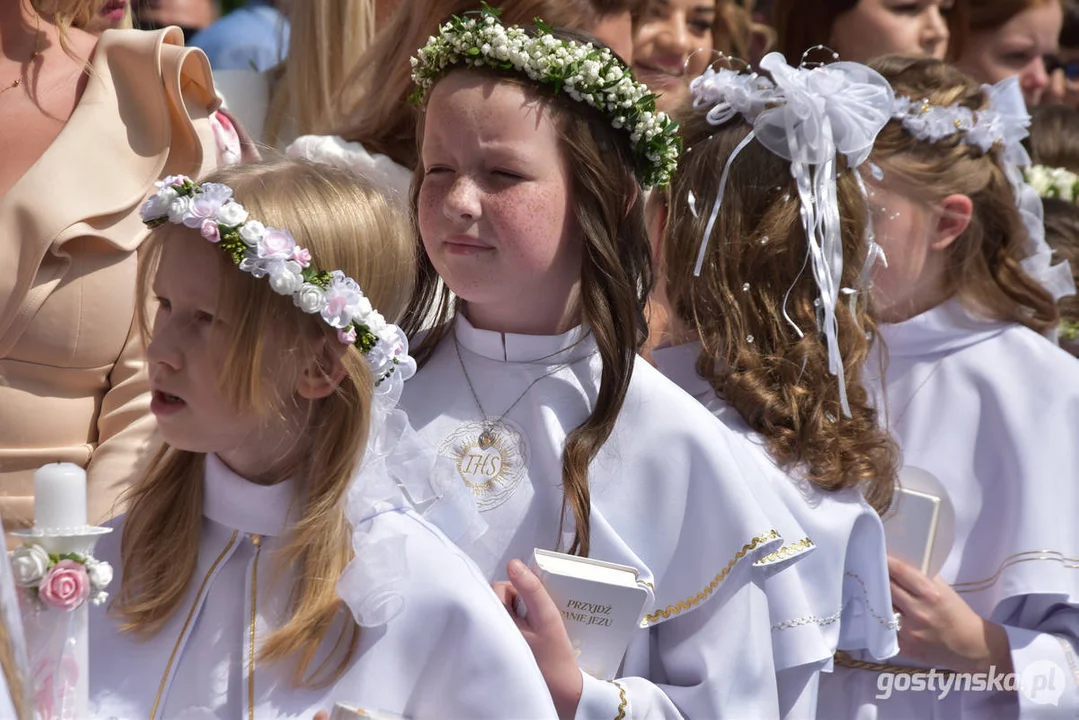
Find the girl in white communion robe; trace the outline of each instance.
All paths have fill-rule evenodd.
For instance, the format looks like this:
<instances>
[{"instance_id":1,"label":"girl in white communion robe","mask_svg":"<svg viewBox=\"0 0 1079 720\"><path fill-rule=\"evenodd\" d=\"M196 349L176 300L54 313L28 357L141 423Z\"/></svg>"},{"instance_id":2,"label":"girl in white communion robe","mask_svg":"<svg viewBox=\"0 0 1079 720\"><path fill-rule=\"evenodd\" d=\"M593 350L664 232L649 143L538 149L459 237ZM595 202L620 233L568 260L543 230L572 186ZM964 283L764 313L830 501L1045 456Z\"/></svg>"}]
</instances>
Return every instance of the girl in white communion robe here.
<instances>
[{"instance_id":1,"label":"girl in white communion robe","mask_svg":"<svg viewBox=\"0 0 1079 720\"><path fill-rule=\"evenodd\" d=\"M642 185L665 184L678 153L674 127L613 53L572 32L505 26L490 11L450 21L418 54L414 77L423 90L422 177L417 210L423 248L416 291L405 324L415 333L435 316L416 354L424 363L401 400L419 434L455 462L461 485L469 488L490 530L466 549L490 580L514 579L498 587L510 612L523 596L526 618L514 615L537 657L562 718L662 718L775 717L778 707L768 603L762 591L763 563L783 565L800 550L778 553L783 539L806 537L774 493L752 481L757 463L731 431L638 356L651 250L644 224ZM653 597L612 681L579 670L575 650L553 601L535 605L544 590L523 564L537 548L561 551L631 566ZM622 99L612 103L589 68L608 73ZM565 57L566 82L544 74L542 67L560 67Z\"/></svg>"},{"instance_id":2,"label":"girl in white communion robe","mask_svg":"<svg viewBox=\"0 0 1079 720\"><path fill-rule=\"evenodd\" d=\"M652 298L669 317L671 337L650 351L653 364L737 433L761 460L754 481L775 489L809 535L803 542L813 550L766 581L782 716L790 718L816 718L820 673L831 671L836 650L863 651L880 661L898 652L881 513L892 501L899 451L881 423L861 380L875 325L869 314L867 260L876 256L868 225L867 199L856 167L868 157L874 138L889 120L893 94L885 78L861 64L842 62L815 69L791 67L775 52L761 61L771 80L750 72L710 68L689 85L694 102L678 115L686 150L668 190L652 194L648 215L660 269ZM803 197L797 184L830 162L841 166L836 178ZM812 243L836 249L830 263L804 267ZM849 130L827 139L820 130L828 125ZM834 308L835 325L817 309ZM853 304L839 294L846 287Z\"/></svg>"},{"instance_id":3,"label":"girl in white communion robe","mask_svg":"<svg viewBox=\"0 0 1079 720\"><path fill-rule=\"evenodd\" d=\"M232 167L198 183L182 177L166 178L142 210L153 231L140 285L157 298L148 352L155 414L166 446L131 494L128 512L114 521L115 532L99 545L99 557L118 569L119 592L109 605L91 613L91 698L97 718L307 718L340 702L412 718L553 718L553 703L529 650L477 569L443 532L418 514L416 506L462 543L482 532L482 522L456 484L449 484L395 405L414 367L404 335L372 306L396 318L406 298L412 258L409 229L379 191L348 172L291 161Z\"/></svg>"},{"instance_id":4,"label":"girl in white communion robe","mask_svg":"<svg viewBox=\"0 0 1079 720\"><path fill-rule=\"evenodd\" d=\"M871 159L880 171L868 180L876 217L875 230L889 262L877 268L873 298L883 341L881 357L871 357L866 378L889 429L899 442L905 464L936 476L955 510L954 541L938 576L931 578L896 557L890 560L893 601L901 617L899 669L847 657L822 692L828 717L879 718L941 718L1075 717L1079 709L1079 533L1075 520L1079 501L1079 363L1046 337L1058 325L1055 297L1074 290L1067 264L1052 266L1042 230L1040 199L1023 180L1021 167L1030 161L1021 145L1029 119L1016 79L981 87L941 61L885 58L872 62L891 81L897 96L894 118L879 136ZM912 679L912 666L925 671Z\"/></svg>"}]
</instances>

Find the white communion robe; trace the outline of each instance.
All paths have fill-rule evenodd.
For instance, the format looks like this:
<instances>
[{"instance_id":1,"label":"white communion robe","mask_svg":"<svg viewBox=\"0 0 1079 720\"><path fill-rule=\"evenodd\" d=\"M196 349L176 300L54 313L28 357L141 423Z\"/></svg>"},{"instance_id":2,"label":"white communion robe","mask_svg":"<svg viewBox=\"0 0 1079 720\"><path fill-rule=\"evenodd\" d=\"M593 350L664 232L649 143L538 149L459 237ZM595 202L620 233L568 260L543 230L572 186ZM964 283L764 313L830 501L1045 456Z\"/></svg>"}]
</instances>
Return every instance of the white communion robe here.
<instances>
[{"instance_id":1,"label":"white communion robe","mask_svg":"<svg viewBox=\"0 0 1079 720\"><path fill-rule=\"evenodd\" d=\"M816 718L820 672L831 672L835 650L863 650L880 661L898 652L882 521L856 488L825 493L803 478L789 476L774 463L761 436L752 430L737 411L717 395L713 387L697 373L696 363L702 349L699 341L654 349L651 357L657 368L721 420L759 460L759 470L754 480L771 488L786 504L807 534L806 542L813 550L769 576L764 585L770 610L773 645L783 717Z\"/></svg>"},{"instance_id":2,"label":"white communion robe","mask_svg":"<svg viewBox=\"0 0 1079 720\"><path fill-rule=\"evenodd\" d=\"M470 560L439 531L402 503L376 502L365 519L354 523L356 557L347 570L350 604L362 626L354 660L340 679L322 689L298 689L289 681L290 663L251 666L252 650L282 621L289 595L289 573L276 564L273 552L282 545L281 533L288 527L295 488L290 480L271 486L255 485L232 473L212 454L206 459L204 517L198 563L187 597L158 634L145 641L120 631L116 619L97 608L91 612L91 698L97 718L258 720L311 719L317 710L331 710L336 701L404 716L410 720L556 718L551 699L529 649L487 583ZM120 549L123 519L113 521L117 530L100 543L97 556L116 567L115 590L122 583ZM324 654L343 635L348 613L328 636Z\"/></svg>"},{"instance_id":3,"label":"white communion robe","mask_svg":"<svg viewBox=\"0 0 1079 720\"><path fill-rule=\"evenodd\" d=\"M870 387L884 390L878 403L903 452L904 464L928 471L940 480L955 508L955 539L940 574L978 614L1005 627L1017 676L1024 681L1020 693L974 690L958 692L953 688L978 687L979 678L954 676L946 694L938 676L935 692L907 690L914 685L872 670L837 668L821 697L829 701L825 716L863 719L892 718L1075 718L1079 712L1079 528L1079 362L1035 332L1018 325L976 319L954 299L905 322L879 327L888 355L886 367L875 357L876 380L869 378ZM915 665L900 656L892 663Z\"/></svg>"},{"instance_id":4,"label":"white communion robe","mask_svg":"<svg viewBox=\"0 0 1079 720\"><path fill-rule=\"evenodd\" d=\"M304 135L293 141L285 151L289 158L306 160L350 171L355 175L366 178L389 197L405 207L409 206L412 170L397 163L387 155L369 152L362 143L347 141L338 136Z\"/></svg>"},{"instance_id":5,"label":"white communion robe","mask_svg":"<svg viewBox=\"0 0 1079 720\"><path fill-rule=\"evenodd\" d=\"M586 674L576 718L771 718L779 713L769 614L762 587L763 575L753 564L765 561L783 564L797 552L778 554L782 540L776 526L795 534L801 531L775 496L752 486L744 474L739 443L706 410L638 357L625 400L612 433L589 467L591 538L591 557L632 566L654 594L640 630L632 638L616 681L601 681ZM558 535L562 504L562 451L567 434L583 422L596 402L602 366L593 335L580 327L558 337L505 334L477 329L460 315L453 331L405 389L402 403L418 433L455 461L461 481L470 487L489 529L479 542L466 548L490 580L504 579L506 563L513 558L529 559L534 548L567 550L574 534L573 514L567 509L562 536ZM497 420L493 444L483 443L484 419Z\"/></svg>"}]
</instances>

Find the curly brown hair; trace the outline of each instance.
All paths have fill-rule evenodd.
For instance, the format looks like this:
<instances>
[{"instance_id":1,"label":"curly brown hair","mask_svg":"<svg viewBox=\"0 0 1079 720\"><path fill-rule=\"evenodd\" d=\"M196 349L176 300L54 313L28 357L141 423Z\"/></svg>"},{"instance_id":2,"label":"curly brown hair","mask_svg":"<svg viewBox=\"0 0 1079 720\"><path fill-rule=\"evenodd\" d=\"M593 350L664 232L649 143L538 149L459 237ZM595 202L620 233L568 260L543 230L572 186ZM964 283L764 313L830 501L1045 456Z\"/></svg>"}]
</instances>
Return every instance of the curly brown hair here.
<instances>
[{"instance_id":1,"label":"curly brown hair","mask_svg":"<svg viewBox=\"0 0 1079 720\"><path fill-rule=\"evenodd\" d=\"M991 319L1022 324L1042 334L1058 322L1057 308L1051 295L1020 266L1027 253L1028 235L1016 206L1015 196L1001 160L1001 149L995 148L988 153L963 142L960 133L933 143L914 138L899 121L892 120L878 136L872 158L884 171L885 183L902 194L934 206L954 194L969 196L974 206L969 226L947 249L944 292L956 297L971 311ZM897 95L928 100L931 104L945 106L956 104L978 111L988 107L989 98L976 82L943 61L889 56L872 61L870 65L889 80Z\"/></svg>"},{"instance_id":2,"label":"curly brown hair","mask_svg":"<svg viewBox=\"0 0 1079 720\"><path fill-rule=\"evenodd\" d=\"M703 110L684 109L680 114L686 151L670 187L668 221L661 240L660 267L672 313L699 336L702 346L696 369L765 441L777 465L804 477L824 491L858 486L879 514L889 508L896 483L897 447L880 423L860 379L876 329L867 306L868 292L858 299L855 314L838 309L839 339L851 416L843 416L837 379L830 373L827 346L817 331L817 285L806 267L808 246L800 215L800 201L789 163L754 141L731 164L729 180L699 278L692 275L711 205L717 195L720 171L752 128L739 117L717 127L709 123ZM868 251L866 238L867 204L854 173L844 168L841 158L837 183L844 261L842 287L856 287ZM796 332L785 315L805 334Z\"/></svg>"}]
</instances>

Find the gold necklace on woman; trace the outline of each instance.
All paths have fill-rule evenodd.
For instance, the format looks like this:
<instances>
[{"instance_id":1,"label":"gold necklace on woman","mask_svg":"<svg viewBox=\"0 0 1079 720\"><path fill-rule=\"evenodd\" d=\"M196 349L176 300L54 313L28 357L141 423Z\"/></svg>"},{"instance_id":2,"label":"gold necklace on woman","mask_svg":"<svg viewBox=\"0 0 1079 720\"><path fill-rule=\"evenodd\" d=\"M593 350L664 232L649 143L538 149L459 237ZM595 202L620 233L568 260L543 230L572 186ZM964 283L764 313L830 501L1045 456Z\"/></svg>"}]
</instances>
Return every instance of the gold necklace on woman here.
<instances>
[{"instance_id":1,"label":"gold necklace on woman","mask_svg":"<svg viewBox=\"0 0 1079 720\"><path fill-rule=\"evenodd\" d=\"M6 87L0 89L0 96L5 93L20 86L22 82L22 66L26 67L28 72L29 67L40 55L41 34L40 25L40 17L35 14L36 20L34 47L30 58L20 65L20 75Z\"/></svg>"}]
</instances>

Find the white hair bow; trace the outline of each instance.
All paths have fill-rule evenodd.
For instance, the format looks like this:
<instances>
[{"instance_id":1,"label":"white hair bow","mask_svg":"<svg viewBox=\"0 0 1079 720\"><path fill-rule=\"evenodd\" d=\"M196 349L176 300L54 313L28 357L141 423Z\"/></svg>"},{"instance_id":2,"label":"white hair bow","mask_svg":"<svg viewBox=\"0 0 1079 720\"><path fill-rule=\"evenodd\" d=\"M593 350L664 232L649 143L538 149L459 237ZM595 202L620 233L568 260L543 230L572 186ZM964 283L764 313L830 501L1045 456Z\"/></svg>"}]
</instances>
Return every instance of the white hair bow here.
<instances>
[{"instance_id":1,"label":"white hair bow","mask_svg":"<svg viewBox=\"0 0 1079 720\"><path fill-rule=\"evenodd\" d=\"M791 164L791 172L797 186L813 275L819 291L819 324L828 346L829 370L838 379L843 415L850 417L842 359L839 347L836 310L842 290L843 251L836 185L837 155L842 155L851 169L863 163L871 152L875 138L891 117L895 97L888 82L878 73L861 64L845 62L811 68L790 66L780 53L770 53L759 63L771 75L772 83L751 75L744 81L707 73L691 85L695 107L713 104L707 119L719 125L740 113L754 128L727 160L699 253L694 275L700 274L709 238L716 221L733 161L754 139ZM803 332L786 316L800 336Z\"/></svg>"}]
</instances>

